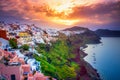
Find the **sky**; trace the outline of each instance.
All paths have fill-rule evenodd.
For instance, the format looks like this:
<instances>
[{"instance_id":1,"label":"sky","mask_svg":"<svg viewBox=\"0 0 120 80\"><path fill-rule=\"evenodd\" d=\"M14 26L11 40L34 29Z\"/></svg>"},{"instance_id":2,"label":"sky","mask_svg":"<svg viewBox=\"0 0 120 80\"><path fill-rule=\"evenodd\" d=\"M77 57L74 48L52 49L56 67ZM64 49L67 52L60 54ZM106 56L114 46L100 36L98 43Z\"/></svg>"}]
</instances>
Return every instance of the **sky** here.
<instances>
[{"instance_id":1,"label":"sky","mask_svg":"<svg viewBox=\"0 0 120 80\"><path fill-rule=\"evenodd\" d=\"M75 26L86 27L94 30L97 29L101 28L106 29L113 29L120 30L120 0L0 0L0 21L11 22L11 23L16 22L30 24L35 24L39 27L45 28L49 28L62 29Z\"/></svg>"}]
</instances>

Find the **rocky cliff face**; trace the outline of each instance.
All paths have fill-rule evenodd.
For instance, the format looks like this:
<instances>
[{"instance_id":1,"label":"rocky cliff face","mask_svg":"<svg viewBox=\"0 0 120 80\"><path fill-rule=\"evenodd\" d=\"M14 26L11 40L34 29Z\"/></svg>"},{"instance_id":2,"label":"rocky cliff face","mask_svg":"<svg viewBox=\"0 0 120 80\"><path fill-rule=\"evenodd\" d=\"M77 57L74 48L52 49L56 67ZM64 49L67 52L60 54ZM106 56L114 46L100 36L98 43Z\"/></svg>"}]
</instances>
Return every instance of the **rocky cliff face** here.
<instances>
[{"instance_id":1,"label":"rocky cliff face","mask_svg":"<svg viewBox=\"0 0 120 80\"><path fill-rule=\"evenodd\" d=\"M91 44L95 43L93 44L98 43L100 43L100 37L99 37L92 31L86 28L78 27L71 27L73 28L69 28L62 31L72 31L70 32L77 31L83 31L84 29L84 32L79 34L72 34L68 36L68 40L67 41L71 44L69 45L74 46L73 52L76 56L73 60L79 64L80 70L77 71L77 74L76 79L79 80L100 80L99 73L98 75L97 70L94 69L90 64L85 61L84 60L83 58L88 54L84 53L81 49L80 51L80 47L86 46L84 45L87 44Z\"/></svg>"},{"instance_id":2,"label":"rocky cliff face","mask_svg":"<svg viewBox=\"0 0 120 80\"><path fill-rule=\"evenodd\" d=\"M75 26L76 27L68 28L63 30L65 34L66 33L69 32L70 33L69 36L75 37L76 35L76 38L81 40L83 43L88 44L100 43L100 37L96 34L95 33L95 32L90 30L87 28L86 28ZM79 35L78 33L79 31Z\"/></svg>"}]
</instances>

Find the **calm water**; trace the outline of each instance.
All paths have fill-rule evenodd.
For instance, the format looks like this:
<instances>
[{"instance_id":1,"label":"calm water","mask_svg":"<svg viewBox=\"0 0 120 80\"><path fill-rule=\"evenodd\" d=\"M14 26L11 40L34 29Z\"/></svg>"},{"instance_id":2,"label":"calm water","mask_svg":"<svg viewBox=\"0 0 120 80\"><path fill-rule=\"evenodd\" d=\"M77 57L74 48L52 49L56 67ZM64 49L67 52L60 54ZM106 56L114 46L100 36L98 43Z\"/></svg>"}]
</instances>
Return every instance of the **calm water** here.
<instances>
[{"instance_id":1,"label":"calm water","mask_svg":"<svg viewBox=\"0 0 120 80\"><path fill-rule=\"evenodd\" d=\"M120 38L115 38L111 37L107 38L109 37L102 37L101 42L103 43L95 45L91 44L89 44L87 48L84 49L87 54L88 52L88 57L87 55L84 59L91 64L94 68L98 70L98 72L103 80L120 80Z\"/></svg>"}]
</instances>

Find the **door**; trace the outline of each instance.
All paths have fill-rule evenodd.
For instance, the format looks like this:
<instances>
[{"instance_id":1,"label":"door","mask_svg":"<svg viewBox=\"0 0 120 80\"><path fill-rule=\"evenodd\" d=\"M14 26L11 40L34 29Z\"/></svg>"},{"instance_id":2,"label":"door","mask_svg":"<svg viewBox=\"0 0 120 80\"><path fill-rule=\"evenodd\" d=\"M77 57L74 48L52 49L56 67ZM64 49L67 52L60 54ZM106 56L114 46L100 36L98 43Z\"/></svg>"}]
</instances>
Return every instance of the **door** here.
<instances>
[{"instance_id":1,"label":"door","mask_svg":"<svg viewBox=\"0 0 120 80\"><path fill-rule=\"evenodd\" d=\"M16 80L15 75L11 75L11 80Z\"/></svg>"}]
</instances>

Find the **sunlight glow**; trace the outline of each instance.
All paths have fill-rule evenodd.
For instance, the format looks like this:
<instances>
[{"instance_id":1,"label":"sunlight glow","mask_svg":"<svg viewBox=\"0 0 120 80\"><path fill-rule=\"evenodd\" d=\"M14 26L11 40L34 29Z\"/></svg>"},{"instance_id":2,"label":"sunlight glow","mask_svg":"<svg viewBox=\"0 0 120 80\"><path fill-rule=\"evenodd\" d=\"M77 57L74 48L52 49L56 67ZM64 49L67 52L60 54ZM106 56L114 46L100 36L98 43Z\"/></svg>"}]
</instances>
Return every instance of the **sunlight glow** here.
<instances>
[{"instance_id":1,"label":"sunlight glow","mask_svg":"<svg viewBox=\"0 0 120 80\"><path fill-rule=\"evenodd\" d=\"M72 3L65 3L67 4L62 4L55 7L55 11L59 13L64 12L66 16L73 12L72 8L72 6L73 8Z\"/></svg>"},{"instance_id":2,"label":"sunlight glow","mask_svg":"<svg viewBox=\"0 0 120 80\"><path fill-rule=\"evenodd\" d=\"M66 25L73 25L78 22L80 21L78 20L66 20L68 19L65 20L57 18L54 18L52 21L59 24Z\"/></svg>"}]
</instances>

